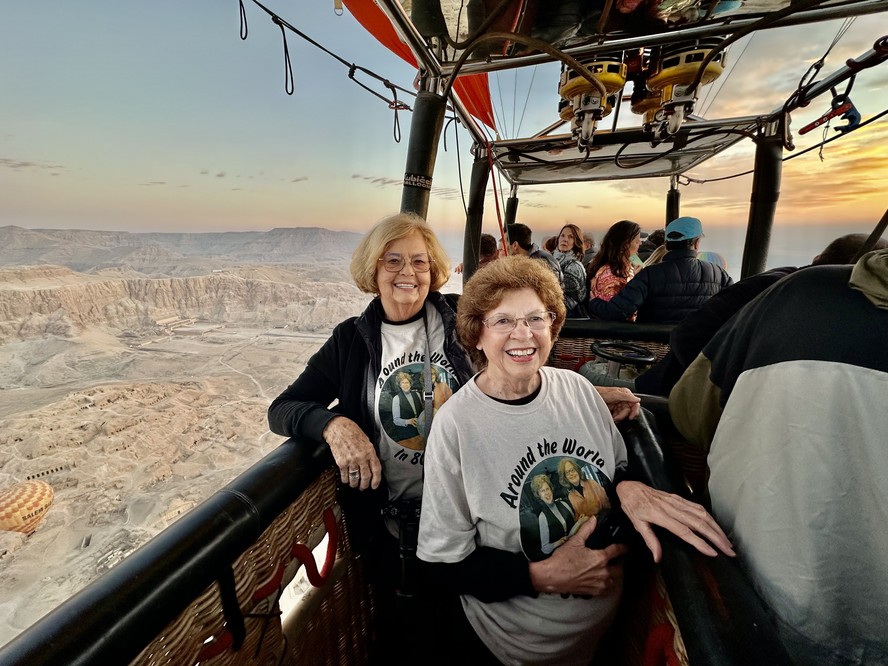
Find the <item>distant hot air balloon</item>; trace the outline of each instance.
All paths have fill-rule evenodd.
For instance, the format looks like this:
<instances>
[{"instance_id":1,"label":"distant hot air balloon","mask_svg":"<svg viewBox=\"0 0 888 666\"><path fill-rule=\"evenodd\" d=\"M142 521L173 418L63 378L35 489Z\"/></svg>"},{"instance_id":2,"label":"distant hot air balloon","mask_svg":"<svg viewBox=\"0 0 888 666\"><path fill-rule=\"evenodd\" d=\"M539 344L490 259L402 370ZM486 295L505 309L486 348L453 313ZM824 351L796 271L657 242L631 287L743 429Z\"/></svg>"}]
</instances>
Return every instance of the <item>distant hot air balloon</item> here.
<instances>
[{"instance_id":1,"label":"distant hot air balloon","mask_svg":"<svg viewBox=\"0 0 888 666\"><path fill-rule=\"evenodd\" d=\"M704 261L715 264L726 270L728 268L726 259L720 253L709 251L699 251L697 257L698 259Z\"/></svg>"},{"instance_id":2,"label":"distant hot air balloon","mask_svg":"<svg viewBox=\"0 0 888 666\"><path fill-rule=\"evenodd\" d=\"M0 492L0 530L13 531L29 534L33 533L44 517L53 500L54 492L51 486L43 481L26 481Z\"/></svg>"}]
</instances>

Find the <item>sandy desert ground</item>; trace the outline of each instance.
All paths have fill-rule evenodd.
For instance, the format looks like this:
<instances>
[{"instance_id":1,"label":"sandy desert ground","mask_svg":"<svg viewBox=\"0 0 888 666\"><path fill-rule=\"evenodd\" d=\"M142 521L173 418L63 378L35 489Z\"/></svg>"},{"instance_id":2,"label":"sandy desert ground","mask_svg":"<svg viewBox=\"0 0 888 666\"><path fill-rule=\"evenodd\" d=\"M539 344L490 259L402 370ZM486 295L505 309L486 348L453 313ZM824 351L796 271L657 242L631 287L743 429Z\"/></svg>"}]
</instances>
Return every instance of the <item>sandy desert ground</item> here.
<instances>
[{"instance_id":1,"label":"sandy desert ground","mask_svg":"<svg viewBox=\"0 0 888 666\"><path fill-rule=\"evenodd\" d=\"M30 319L65 321L61 334L40 332L22 324L26 317L4 322L6 332L27 331L0 344L0 491L25 480L40 479L51 484L56 494L43 522L31 536L0 530L0 646L122 559L278 445L284 439L267 431L265 412L270 401L295 378L338 320L360 311L368 299L350 284L306 281L303 270L298 293L275 311L266 309L260 324L241 301L227 293L223 321L174 314L156 305L139 304L152 321L140 328L98 321L71 312L29 313ZM45 271L24 270L0 281L0 305L35 289L47 289ZM291 286L295 274L270 267L261 273L275 276L268 291L277 294L284 278ZM59 290L95 283L96 277L67 274ZM82 305L89 299L82 295L73 299Z\"/></svg>"},{"instance_id":2,"label":"sandy desert ground","mask_svg":"<svg viewBox=\"0 0 888 666\"><path fill-rule=\"evenodd\" d=\"M327 336L281 329L259 330L205 326L150 341L134 349L93 333L89 342L78 341L98 376L85 376L62 387L5 389L0 396L2 456L1 484L38 477L54 487L55 499L39 529L30 536L0 531L0 643L4 643L102 573L248 467L283 439L268 432L264 416L269 401L299 373L308 357ZM0 368L22 362L21 349L9 349L0 346ZM125 368L129 379L107 382L109 368ZM66 350L64 363L84 360L80 354Z\"/></svg>"},{"instance_id":3,"label":"sandy desert ground","mask_svg":"<svg viewBox=\"0 0 888 666\"><path fill-rule=\"evenodd\" d=\"M321 345L337 322L361 311L369 298L348 282L347 265L219 267L187 278L150 277L129 268L80 273L61 267L0 267L0 492L22 481L37 479L50 483L56 495L45 519L31 536L0 530L0 645L5 643L219 489L284 440L268 431L265 414L269 402L299 374L310 355Z\"/></svg>"}]
</instances>

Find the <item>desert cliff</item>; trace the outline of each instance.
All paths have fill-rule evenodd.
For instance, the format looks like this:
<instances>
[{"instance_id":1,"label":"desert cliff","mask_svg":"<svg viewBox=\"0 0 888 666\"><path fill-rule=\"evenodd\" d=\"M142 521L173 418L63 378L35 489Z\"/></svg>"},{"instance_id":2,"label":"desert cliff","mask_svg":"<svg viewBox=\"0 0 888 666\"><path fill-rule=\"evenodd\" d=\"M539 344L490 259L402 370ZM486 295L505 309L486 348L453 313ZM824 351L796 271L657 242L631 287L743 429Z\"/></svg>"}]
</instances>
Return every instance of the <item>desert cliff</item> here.
<instances>
[{"instance_id":1,"label":"desert cliff","mask_svg":"<svg viewBox=\"0 0 888 666\"><path fill-rule=\"evenodd\" d=\"M72 337L92 326L141 333L150 331L161 321L194 319L225 323L268 325L286 323L308 330L328 328L355 312L356 307L368 300L353 285L340 282L307 282L299 271L290 271L288 282L241 276L236 271L182 278L142 278L79 274L64 267L40 266L0 269L0 344L46 335Z\"/></svg>"}]
</instances>

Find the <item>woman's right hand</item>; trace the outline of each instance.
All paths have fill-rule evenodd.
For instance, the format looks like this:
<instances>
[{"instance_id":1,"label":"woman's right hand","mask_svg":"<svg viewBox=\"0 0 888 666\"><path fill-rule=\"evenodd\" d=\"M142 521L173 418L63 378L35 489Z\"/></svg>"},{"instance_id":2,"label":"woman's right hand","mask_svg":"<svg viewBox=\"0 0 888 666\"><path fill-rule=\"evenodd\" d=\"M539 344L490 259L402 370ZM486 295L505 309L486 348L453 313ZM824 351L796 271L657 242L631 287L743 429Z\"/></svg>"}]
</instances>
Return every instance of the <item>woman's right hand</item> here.
<instances>
[{"instance_id":1,"label":"woman's right hand","mask_svg":"<svg viewBox=\"0 0 888 666\"><path fill-rule=\"evenodd\" d=\"M623 544L613 544L601 550L593 550L586 547L585 542L597 525L597 518L591 518L584 523L580 529L561 546L555 550L548 559L529 564L531 582L538 592L569 594L584 594L596 596L605 596L621 589L623 572L622 563L613 561L627 552L628 548Z\"/></svg>"},{"instance_id":2,"label":"woman's right hand","mask_svg":"<svg viewBox=\"0 0 888 666\"><path fill-rule=\"evenodd\" d=\"M374 447L360 427L352 420L344 416L336 416L326 424L322 434L332 453L335 461L340 470L341 482L364 491L369 487L377 489L382 479L382 467ZM359 475L349 474L354 470L359 470Z\"/></svg>"}]
</instances>

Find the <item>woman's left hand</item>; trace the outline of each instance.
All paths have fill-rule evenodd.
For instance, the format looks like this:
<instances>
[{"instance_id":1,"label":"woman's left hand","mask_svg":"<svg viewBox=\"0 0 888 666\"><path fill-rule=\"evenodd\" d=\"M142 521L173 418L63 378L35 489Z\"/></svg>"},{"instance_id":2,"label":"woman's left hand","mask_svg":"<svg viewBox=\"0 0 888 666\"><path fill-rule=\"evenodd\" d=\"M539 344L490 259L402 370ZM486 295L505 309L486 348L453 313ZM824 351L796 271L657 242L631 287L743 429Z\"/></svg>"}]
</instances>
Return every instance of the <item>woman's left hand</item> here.
<instances>
[{"instance_id":1,"label":"woman's left hand","mask_svg":"<svg viewBox=\"0 0 888 666\"><path fill-rule=\"evenodd\" d=\"M616 488L622 508L651 551L655 562L659 562L662 555L662 547L651 526L657 525L672 532L704 554L715 557L718 553L710 544L714 545L723 553L730 556L736 556L731 543L715 520L701 505L684 499L676 495L657 490L639 482L633 481L621 481Z\"/></svg>"},{"instance_id":2,"label":"woman's left hand","mask_svg":"<svg viewBox=\"0 0 888 666\"><path fill-rule=\"evenodd\" d=\"M636 418L640 412L640 405L641 399L632 393L628 388L622 387L604 387L596 386L597 391L604 400L615 422L619 422L625 419L631 420Z\"/></svg>"},{"instance_id":3,"label":"woman's left hand","mask_svg":"<svg viewBox=\"0 0 888 666\"><path fill-rule=\"evenodd\" d=\"M594 550L586 547L585 542L597 526L597 518L586 521L580 529L570 537L545 560L530 562L528 566L532 585L537 591L555 594L569 594L605 596L621 590L623 569L619 558L629 550L625 544L612 544L603 549Z\"/></svg>"}]
</instances>

